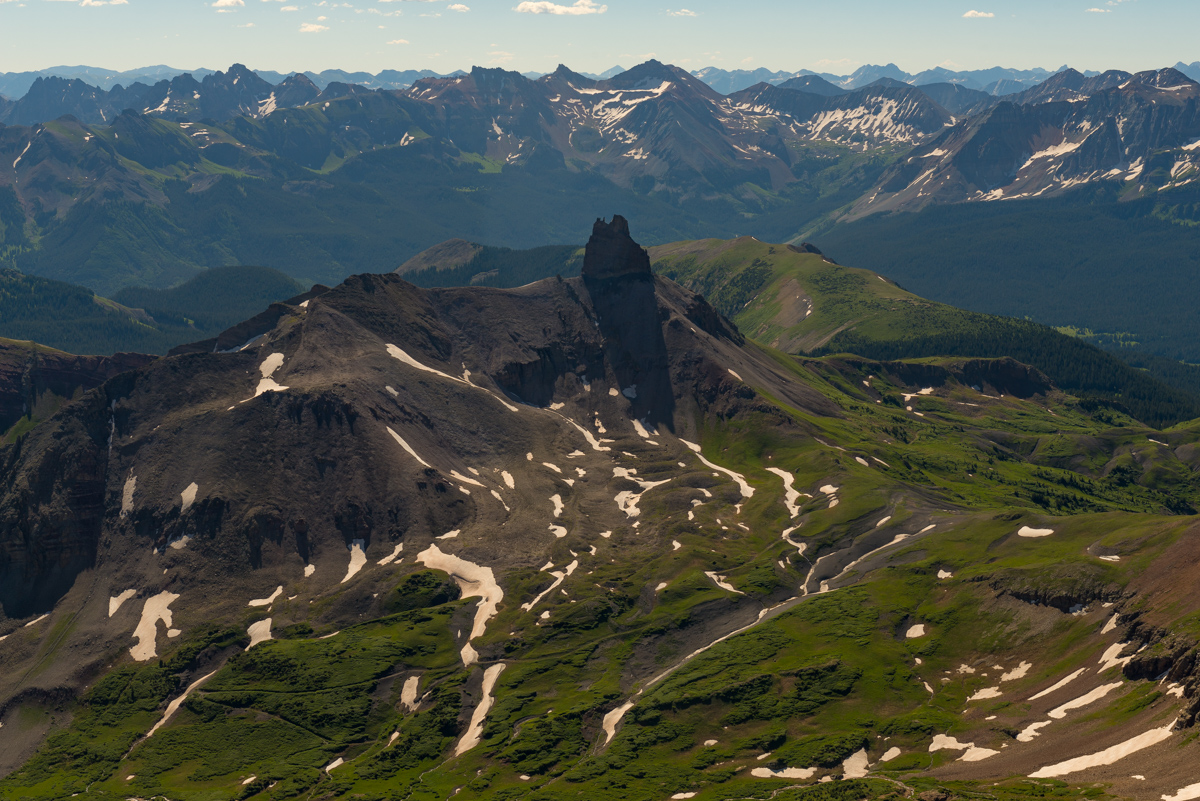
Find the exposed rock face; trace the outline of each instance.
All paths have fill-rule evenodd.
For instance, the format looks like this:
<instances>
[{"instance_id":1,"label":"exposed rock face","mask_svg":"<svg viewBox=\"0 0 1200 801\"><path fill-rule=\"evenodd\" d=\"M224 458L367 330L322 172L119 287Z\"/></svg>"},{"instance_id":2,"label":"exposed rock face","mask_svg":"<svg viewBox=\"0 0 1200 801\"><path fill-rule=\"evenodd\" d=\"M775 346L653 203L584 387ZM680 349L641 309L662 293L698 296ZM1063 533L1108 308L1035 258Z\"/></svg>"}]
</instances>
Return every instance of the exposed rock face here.
<instances>
[{"instance_id":1,"label":"exposed rock face","mask_svg":"<svg viewBox=\"0 0 1200 801\"><path fill-rule=\"evenodd\" d=\"M598 219L586 248L582 277L590 295L604 342L605 357L617 376L622 391L633 403L635 417L648 419L653 424L673 428L674 402L669 373L669 359L659 317L655 283L648 253L631 238L628 223L622 216L614 216L610 224Z\"/></svg>"},{"instance_id":2,"label":"exposed rock face","mask_svg":"<svg viewBox=\"0 0 1200 801\"><path fill-rule=\"evenodd\" d=\"M582 273L585 279L609 279L630 276L640 276L647 279L653 277L648 252L631 238L628 221L616 214L610 224L599 218L594 225L592 236L587 245Z\"/></svg>"},{"instance_id":3,"label":"exposed rock face","mask_svg":"<svg viewBox=\"0 0 1200 801\"><path fill-rule=\"evenodd\" d=\"M48 393L64 399L70 399L78 393L90 390L116 375L152 362L155 357L139 354L119 353L110 357L90 356L79 356L11 340L0 340L0 434L8 430L21 418L31 412L42 397Z\"/></svg>"}]
</instances>

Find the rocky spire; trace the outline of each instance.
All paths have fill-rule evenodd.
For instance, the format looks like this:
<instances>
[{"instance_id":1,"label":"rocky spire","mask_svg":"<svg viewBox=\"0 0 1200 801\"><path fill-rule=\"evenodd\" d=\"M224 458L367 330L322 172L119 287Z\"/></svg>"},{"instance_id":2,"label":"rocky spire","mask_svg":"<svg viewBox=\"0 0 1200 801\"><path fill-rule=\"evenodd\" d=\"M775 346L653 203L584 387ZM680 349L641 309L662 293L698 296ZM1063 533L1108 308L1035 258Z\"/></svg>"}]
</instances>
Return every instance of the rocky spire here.
<instances>
[{"instance_id":1,"label":"rocky spire","mask_svg":"<svg viewBox=\"0 0 1200 801\"><path fill-rule=\"evenodd\" d=\"M601 218L595 222L592 235L586 247L582 276L586 279L610 279L631 276L643 276L648 278L652 276L650 261L647 251L631 238L627 220L616 214L610 223Z\"/></svg>"}]
</instances>

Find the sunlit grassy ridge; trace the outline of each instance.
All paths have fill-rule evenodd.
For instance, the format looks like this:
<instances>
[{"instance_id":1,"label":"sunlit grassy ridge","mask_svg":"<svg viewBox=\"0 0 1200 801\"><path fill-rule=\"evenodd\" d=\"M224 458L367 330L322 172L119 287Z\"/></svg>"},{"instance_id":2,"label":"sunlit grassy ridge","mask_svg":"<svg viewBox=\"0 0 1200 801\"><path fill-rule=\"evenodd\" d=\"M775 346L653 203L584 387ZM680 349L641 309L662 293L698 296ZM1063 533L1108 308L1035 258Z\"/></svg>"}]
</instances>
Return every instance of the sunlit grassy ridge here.
<instances>
[{"instance_id":1,"label":"sunlit grassy ridge","mask_svg":"<svg viewBox=\"0 0 1200 801\"><path fill-rule=\"evenodd\" d=\"M748 236L734 240L711 239L677 243L650 249L656 271L704 295L753 339L791 353L854 353L870 359L892 360L947 356L1010 357L1040 369L1061 388L1083 398L1111 404L1154 426L1171 425L1200 416L1200 399L1189 390L1193 383L1160 364L1150 365L1151 374L1130 367L1108 353L1048 327L1029 321L971 312L920 298L875 272L838 265L819 254L791 246L766 244Z\"/></svg>"}]
</instances>

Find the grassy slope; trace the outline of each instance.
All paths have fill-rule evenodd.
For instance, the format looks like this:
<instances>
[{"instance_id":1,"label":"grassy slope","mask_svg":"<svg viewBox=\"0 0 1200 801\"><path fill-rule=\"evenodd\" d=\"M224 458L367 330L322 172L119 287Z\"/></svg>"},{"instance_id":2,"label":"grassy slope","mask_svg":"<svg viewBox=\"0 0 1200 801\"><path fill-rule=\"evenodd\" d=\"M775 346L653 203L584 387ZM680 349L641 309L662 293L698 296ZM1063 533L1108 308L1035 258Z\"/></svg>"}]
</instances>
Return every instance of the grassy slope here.
<instances>
[{"instance_id":1,"label":"grassy slope","mask_svg":"<svg viewBox=\"0 0 1200 801\"><path fill-rule=\"evenodd\" d=\"M702 240L652 248L655 270L705 295L752 338L793 353L850 352L877 359L917 358L944 355L1015 358L1042 370L1061 387L1076 394L1117 403L1143 421L1156 425L1169 425L1200 416L1200 401L1190 393L1172 388L1092 346L1036 323L967 311L920 298L871 271L838 266L818 255L745 237L735 240Z\"/></svg>"},{"instance_id":2,"label":"grassy slope","mask_svg":"<svg viewBox=\"0 0 1200 801\"><path fill-rule=\"evenodd\" d=\"M1178 539L1190 519L1156 515L1166 494L1197 499L1196 480L1175 454L1200 441L1197 428L1171 432L1172 451L1149 442L1150 431L1128 419L1103 422L1067 396L998 400L950 383L936 396L913 398L913 412L880 401L906 389L835 360L800 362L778 355L778 365L838 403L845 417L833 420L785 409L800 429L785 434L773 416L746 416L707 429L702 443L709 457L745 474L757 491L744 508L747 531L721 528L728 485L692 519L669 491L645 496L642 531L614 530L614 542L680 540L679 550L632 545L623 558L569 581L570 597L546 601L551 620L534 626L513 600L502 606L484 641L505 644L505 664L480 746L461 757L450 757L473 671L461 670L450 634L463 600L364 623L326 640L302 625L231 660L152 740L139 742L207 646L244 645L244 628L266 612L249 610L228 629L186 633L158 665L122 667L92 690L73 720L24 770L0 782L4 799L62 798L86 789L91 799L166 796L183 801L247 798L404 798L661 799L682 791L702 799L767 797L781 782L750 777L751 767L833 766L865 744L877 761L883 736L905 753L881 774L920 791L943 786L973 793L984 788L934 779L927 772L957 757L925 748L935 731L999 749L1027 712L1014 698L1097 658L1095 634L1108 613L1063 618L1051 631L1031 627L1012 611L992 604L987 580L1014 583L1033 577L1049 585L1083 576L1120 588ZM709 604L732 598L701 575L716 570L749 597L768 601L794 593L817 556L886 515L892 528L930 520L938 529L857 586L816 597L709 651L641 697L610 747L601 748L600 717L635 689L622 680L622 665L639 656L665 666L678 651L669 638ZM955 665L1034 662L1032 673L980 708L998 721L962 714L967 697L988 683L983 675L938 679ZM822 496L802 501L800 537L808 546L806 559L778 536L788 523L779 480L766 466L788 469L805 492L829 481L840 488L836 509ZM1174 706L1146 681L1123 688L1120 703L1092 717L1093 726L1120 723L1129 708L1168 722ZM985 788L989 798L1107 798L1102 789L1013 781ZM898 788L877 778L780 796L817 800L885 797ZM421 711L406 714L399 705L400 677L420 673ZM532 595L545 576L534 572L505 579L510 598ZM1030 541L1013 535L1020 524L1053 526L1054 538ZM896 632L916 619L928 624L929 637L904 641ZM1120 564L1100 561L1088 552L1098 542L1127 555ZM658 582L667 585L648 606L637 599ZM1196 627L1186 608L1170 611L1181 627ZM1063 454L1086 456L1073 470L1059 468ZM397 575L397 598L412 598L401 570ZM1136 469L1114 475L1109 464L1123 459ZM1003 453L982 438L1007 435ZM643 474L671 467L646 461ZM322 771L337 756L345 765Z\"/></svg>"},{"instance_id":3,"label":"grassy slope","mask_svg":"<svg viewBox=\"0 0 1200 801\"><path fill-rule=\"evenodd\" d=\"M1200 256L1200 191L1195 184L1133 200L1122 199L1117 188L1082 189L1061 198L934 206L913 214L878 215L823 231L813 240L837 260L878 270L924 296L964 308L1033 319L1054 326L1071 326L1096 332L1094 341L1107 347L1135 343L1145 351L1193 363L1200 362L1200 318L1190 300L1200 289L1196 279Z\"/></svg>"}]
</instances>

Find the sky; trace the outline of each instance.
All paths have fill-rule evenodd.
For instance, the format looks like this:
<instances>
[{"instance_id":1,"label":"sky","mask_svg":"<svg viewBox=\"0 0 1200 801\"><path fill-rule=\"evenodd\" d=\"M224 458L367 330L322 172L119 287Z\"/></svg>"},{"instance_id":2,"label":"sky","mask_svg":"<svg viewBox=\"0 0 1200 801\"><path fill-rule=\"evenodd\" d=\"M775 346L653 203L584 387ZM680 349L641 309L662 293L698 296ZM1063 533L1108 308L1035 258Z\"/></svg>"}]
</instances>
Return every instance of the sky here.
<instances>
[{"instance_id":1,"label":"sky","mask_svg":"<svg viewBox=\"0 0 1200 801\"><path fill-rule=\"evenodd\" d=\"M1200 2L1193 0L707 0L496 0L0 0L0 72L17 72L63 65L85 65L117 70L161 64L183 69L224 69L233 63L282 72L331 69L377 72L384 69L430 69L443 72L480 66L549 73L561 62L577 71L600 72L616 65L629 67L653 57L692 70L707 67L848 73L861 65L894 63L912 74L938 65L953 69L1060 67L1138 71L1200 60Z\"/></svg>"}]
</instances>

